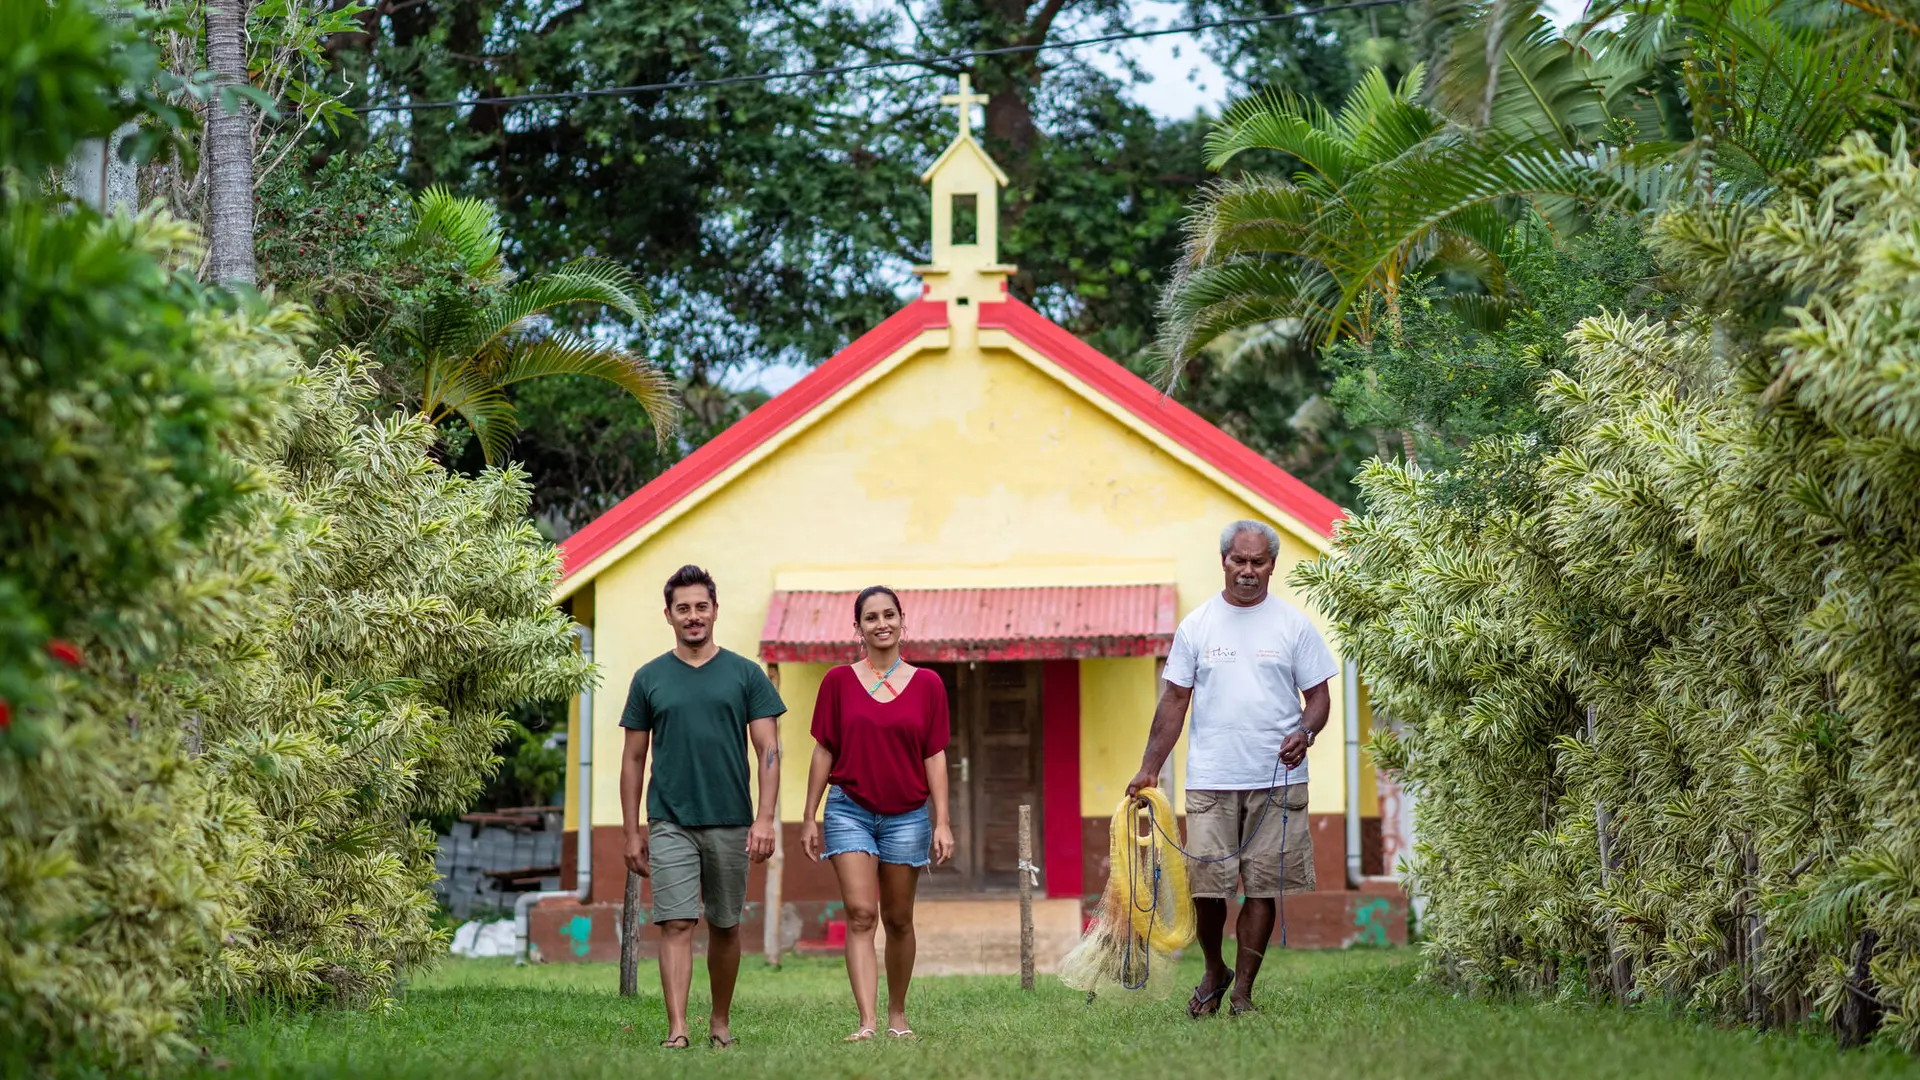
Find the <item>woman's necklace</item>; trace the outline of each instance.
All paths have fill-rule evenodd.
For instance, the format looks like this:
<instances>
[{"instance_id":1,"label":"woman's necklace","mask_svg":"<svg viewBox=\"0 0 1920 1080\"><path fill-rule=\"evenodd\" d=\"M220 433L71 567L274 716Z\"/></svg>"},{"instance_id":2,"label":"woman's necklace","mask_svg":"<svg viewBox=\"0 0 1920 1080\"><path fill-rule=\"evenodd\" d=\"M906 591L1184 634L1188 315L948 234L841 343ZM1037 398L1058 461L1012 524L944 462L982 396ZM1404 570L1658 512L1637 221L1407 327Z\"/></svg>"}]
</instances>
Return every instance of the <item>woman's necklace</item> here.
<instances>
[{"instance_id":1,"label":"woman's necklace","mask_svg":"<svg viewBox=\"0 0 1920 1080\"><path fill-rule=\"evenodd\" d=\"M863 658L871 674L878 675L878 680L867 691L870 697L876 696L879 689L884 685L898 697L898 691L893 689L888 680L893 673L900 665L902 658L897 657L892 666L883 674L879 673L872 663L871 658Z\"/></svg>"}]
</instances>

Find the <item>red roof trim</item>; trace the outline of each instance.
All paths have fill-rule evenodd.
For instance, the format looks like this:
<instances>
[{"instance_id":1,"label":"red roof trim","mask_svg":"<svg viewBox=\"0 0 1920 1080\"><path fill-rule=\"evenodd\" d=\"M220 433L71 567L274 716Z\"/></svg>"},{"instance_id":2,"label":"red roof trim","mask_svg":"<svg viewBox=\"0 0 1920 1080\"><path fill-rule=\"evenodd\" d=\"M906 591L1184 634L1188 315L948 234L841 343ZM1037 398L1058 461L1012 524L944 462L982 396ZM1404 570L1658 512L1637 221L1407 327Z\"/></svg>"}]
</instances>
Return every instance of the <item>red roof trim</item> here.
<instances>
[{"instance_id":1,"label":"red roof trim","mask_svg":"<svg viewBox=\"0 0 1920 1080\"><path fill-rule=\"evenodd\" d=\"M564 578L572 576L906 345L921 333L947 327L946 304L923 299L907 305L792 386L731 427L561 543ZM1344 514L1342 508L1016 299L979 306L979 326L1007 331L1122 408L1319 534L1328 537Z\"/></svg>"},{"instance_id":2,"label":"red roof trim","mask_svg":"<svg viewBox=\"0 0 1920 1080\"><path fill-rule=\"evenodd\" d=\"M1022 302L1009 297L1005 302L980 305L979 326L1008 331L1112 401L1323 536L1330 537L1345 511L1337 504L1227 434Z\"/></svg>"},{"instance_id":3,"label":"red roof trim","mask_svg":"<svg viewBox=\"0 0 1920 1080\"><path fill-rule=\"evenodd\" d=\"M790 387L727 429L562 542L563 580L592 562L864 374L921 333L947 327L946 304L936 301L918 301L907 305Z\"/></svg>"}]
</instances>

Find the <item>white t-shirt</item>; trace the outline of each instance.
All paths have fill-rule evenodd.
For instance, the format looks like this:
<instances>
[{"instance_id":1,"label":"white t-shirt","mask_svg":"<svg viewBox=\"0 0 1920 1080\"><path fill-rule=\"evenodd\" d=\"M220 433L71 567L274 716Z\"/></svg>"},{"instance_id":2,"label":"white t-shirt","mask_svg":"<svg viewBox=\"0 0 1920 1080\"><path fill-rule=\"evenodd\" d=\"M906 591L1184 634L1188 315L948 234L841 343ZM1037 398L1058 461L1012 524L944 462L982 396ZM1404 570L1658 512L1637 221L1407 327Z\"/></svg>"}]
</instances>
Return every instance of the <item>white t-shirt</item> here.
<instances>
[{"instance_id":1,"label":"white t-shirt","mask_svg":"<svg viewBox=\"0 0 1920 1080\"><path fill-rule=\"evenodd\" d=\"M1188 790L1256 790L1275 786L1277 756L1284 738L1300 727L1302 712L1300 691L1330 680L1339 671L1322 636L1303 613L1271 594L1260 605L1238 608L1218 593L1182 620L1176 632L1163 673L1169 683L1193 689L1186 783ZM1278 779L1281 784L1305 783L1309 777L1305 760Z\"/></svg>"}]
</instances>

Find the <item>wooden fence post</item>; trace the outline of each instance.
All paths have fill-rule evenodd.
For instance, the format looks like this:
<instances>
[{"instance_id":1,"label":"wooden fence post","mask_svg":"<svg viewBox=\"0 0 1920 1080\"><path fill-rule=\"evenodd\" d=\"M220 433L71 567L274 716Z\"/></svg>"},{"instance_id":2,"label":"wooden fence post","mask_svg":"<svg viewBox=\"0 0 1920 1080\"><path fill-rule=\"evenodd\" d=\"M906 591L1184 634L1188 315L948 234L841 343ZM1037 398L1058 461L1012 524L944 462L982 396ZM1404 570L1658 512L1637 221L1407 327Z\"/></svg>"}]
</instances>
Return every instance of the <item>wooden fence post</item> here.
<instances>
[{"instance_id":1,"label":"wooden fence post","mask_svg":"<svg viewBox=\"0 0 1920 1080\"><path fill-rule=\"evenodd\" d=\"M1022 990L1033 990L1034 983L1033 878L1035 871L1032 861L1033 855L1031 806L1023 803L1019 808L1019 833L1018 837L1019 865L1020 952L1021 984Z\"/></svg>"},{"instance_id":2,"label":"wooden fence post","mask_svg":"<svg viewBox=\"0 0 1920 1080\"><path fill-rule=\"evenodd\" d=\"M784 850L780 799L776 793L775 804L775 845L767 866L763 936L763 948L767 964L777 970L781 965L782 953L783 882Z\"/></svg>"},{"instance_id":3,"label":"wooden fence post","mask_svg":"<svg viewBox=\"0 0 1920 1080\"><path fill-rule=\"evenodd\" d=\"M641 876L628 868L620 922L620 996L632 997L637 995L637 966L640 929L638 917L642 885Z\"/></svg>"},{"instance_id":4,"label":"wooden fence post","mask_svg":"<svg viewBox=\"0 0 1920 1080\"><path fill-rule=\"evenodd\" d=\"M763 950L766 963L777 970L781 965L783 920L784 832L780 791L776 788L774 800L774 813L775 845L767 866L764 901ZM770 662L766 666L767 676L777 692L781 683L780 664ZM775 760L785 763L776 720Z\"/></svg>"}]
</instances>

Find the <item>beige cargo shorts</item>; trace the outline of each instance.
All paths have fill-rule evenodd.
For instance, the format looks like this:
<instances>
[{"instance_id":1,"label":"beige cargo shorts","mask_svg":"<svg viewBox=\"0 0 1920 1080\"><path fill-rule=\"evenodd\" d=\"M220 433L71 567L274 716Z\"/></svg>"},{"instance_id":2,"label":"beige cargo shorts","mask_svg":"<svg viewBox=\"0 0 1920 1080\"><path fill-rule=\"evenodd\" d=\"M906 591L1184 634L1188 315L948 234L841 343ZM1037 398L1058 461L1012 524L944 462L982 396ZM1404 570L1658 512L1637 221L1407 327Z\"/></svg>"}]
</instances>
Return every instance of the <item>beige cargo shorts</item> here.
<instances>
[{"instance_id":1,"label":"beige cargo shorts","mask_svg":"<svg viewBox=\"0 0 1920 1080\"><path fill-rule=\"evenodd\" d=\"M1273 898L1281 893L1283 877L1285 892L1312 891L1316 885L1311 834L1308 819L1308 784L1300 783L1272 789L1216 791L1190 789L1186 794L1186 830L1191 894L1197 898L1228 899L1237 894L1249 898ZM1244 846L1237 856L1225 857Z\"/></svg>"}]
</instances>

